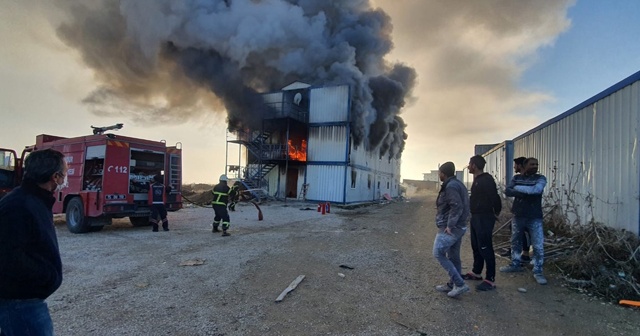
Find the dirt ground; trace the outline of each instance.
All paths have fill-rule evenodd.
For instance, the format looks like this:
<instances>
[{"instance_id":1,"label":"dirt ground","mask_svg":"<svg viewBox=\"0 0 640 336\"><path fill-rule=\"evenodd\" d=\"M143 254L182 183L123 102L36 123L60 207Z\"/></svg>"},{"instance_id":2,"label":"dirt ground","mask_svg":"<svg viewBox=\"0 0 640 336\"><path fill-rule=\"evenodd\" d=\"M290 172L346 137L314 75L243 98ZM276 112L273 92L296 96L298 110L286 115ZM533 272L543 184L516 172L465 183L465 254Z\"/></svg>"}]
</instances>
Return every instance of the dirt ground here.
<instances>
[{"instance_id":1,"label":"dirt ground","mask_svg":"<svg viewBox=\"0 0 640 336\"><path fill-rule=\"evenodd\" d=\"M434 194L399 202L349 209L332 208L330 214L321 215L314 204L295 202L272 202L261 205L265 220L258 222L256 209L250 204L240 204L232 216L231 237L211 233L212 209L188 208L169 214L171 231L152 233L149 227L132 227L127 220L120 220L98 232L78 235L69 233L61 220L57 225L65 277L61 288L48 299L57 335L524 335L640 335L640 310L621 307L567 289L550 273L547 286L536 285L530 272L513 275L497 274L497 290L490 292L471 291L454 300L434 290L435 285L446 282L446 274L432 256L435 206ZM469 271L472 260L468 235L465 235L462 250L464 270ZM278 304L275 300L299 274L305 279ZM201 265L180 266L184 261L204 261ZM499 258L498 267L508 262Z\"/></svg>"}]
</instances>

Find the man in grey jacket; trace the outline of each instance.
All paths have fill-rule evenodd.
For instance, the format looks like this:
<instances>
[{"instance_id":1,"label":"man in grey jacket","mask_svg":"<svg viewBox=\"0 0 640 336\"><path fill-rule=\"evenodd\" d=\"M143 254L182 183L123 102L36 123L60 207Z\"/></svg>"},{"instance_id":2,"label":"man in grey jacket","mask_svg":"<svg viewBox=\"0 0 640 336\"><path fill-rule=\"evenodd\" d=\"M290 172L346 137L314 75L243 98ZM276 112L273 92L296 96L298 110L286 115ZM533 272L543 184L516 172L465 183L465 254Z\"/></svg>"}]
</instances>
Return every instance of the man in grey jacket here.
<instances>
[{"instance_id":1,"label":"man in grey jacket","mask_svg":"<svg viewBox=\"0 0 640 336\"><path fill-rule=\"evenodd\" d=\"M467 229L467 222L469 215L469 198L468 191L464 184L455 177L455 165L451 162L446 162L439 167L439 178L443 183L436 201L437 207L436 224L438 228L434 243L433 254L440 264L447 272L449 276L448 284L436 286L436 290L447 293L448 297L456 297L470 290L465 283L461 275L461 265L460 252L462 239Z\"/></svg>"}]
</instances>

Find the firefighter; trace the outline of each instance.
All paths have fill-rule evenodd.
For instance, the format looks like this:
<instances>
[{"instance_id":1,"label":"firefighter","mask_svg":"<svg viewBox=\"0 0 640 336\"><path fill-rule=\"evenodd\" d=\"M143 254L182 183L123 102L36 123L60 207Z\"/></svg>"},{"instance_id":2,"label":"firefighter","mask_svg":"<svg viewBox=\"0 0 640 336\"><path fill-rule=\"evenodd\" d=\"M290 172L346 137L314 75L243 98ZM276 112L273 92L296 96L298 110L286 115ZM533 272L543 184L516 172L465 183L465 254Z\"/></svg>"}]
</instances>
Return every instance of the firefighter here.
<instances>
[{"instance_id":1,"label":"firefighter","mask_svg":"<svg viewBox=\"0 0 640 336\"><path fill-rule=\"evenodd\" d=\"M158 218L159 216L162 223L163 231L169 231L167 216L167 212L165 207L166 193L170 191L170 187L165 187L163 184L163 177L159 175L154 176L154 182L149 187L149 192L148 203L151 208L151 214L149 218L149 221L153 228L152 232L158 232Z\"/></svg>"},{"instance_id":2,"label":"firefighter","mask_svg":"<svg viewBox=\"0 0 640 336\"><path fill-rule=\"evenodd\" d=\"M223 233L222 236L227 236L231 235L226 231L229 229L230 221L229 214L227 210L227 205L229 200L229 196L230 188L227 184L228 180L227 176L223 174L219 179L219 183L215 185L212 191L213 195L213 199L211 203L215 213L212 232L220 232L219 227L221 224Z\"/></svg>"},{"instance_id":3,"label":"firefighter","mask_svg":"<svg viewBox=\"0 0 640 336\"><path fill-rule=\"evenodd\" d=\"M239 202L240 194L240 186L241 182L240 181L236 181L230 188L229 195L229 202L228 209L231 211L235 211L235 207L238 202Z\"/></svg>"}]
</instances>

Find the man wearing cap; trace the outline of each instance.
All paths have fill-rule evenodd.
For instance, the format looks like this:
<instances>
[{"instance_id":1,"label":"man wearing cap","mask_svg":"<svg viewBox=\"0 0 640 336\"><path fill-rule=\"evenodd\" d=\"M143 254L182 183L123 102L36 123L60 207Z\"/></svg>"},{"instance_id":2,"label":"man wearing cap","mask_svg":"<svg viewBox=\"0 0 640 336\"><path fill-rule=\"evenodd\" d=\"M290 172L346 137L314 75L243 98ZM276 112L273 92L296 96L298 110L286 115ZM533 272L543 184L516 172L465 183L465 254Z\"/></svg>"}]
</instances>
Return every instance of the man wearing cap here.
<instances>
[{"instance_id":1,"label":"man wearing cap","mask_svg":"<svg viewBox=\"0 0 640 336\"><path fill-rule=\"evenodd\" d=\"M451 162L446 162L439 167L439 178L443 183L439 192L436 203L437 207L436 224L438 231L435 238L433 250L433 254L440 264L447 272L449 276L449 280L446 284L436 286L436 290L447 293L448 297L456 297L470 290L461 275L461 265L460 252L462 240L467 228L467 220L469 216L469 198L468 191L464 184L455 177L455 165Z\"/></svg>"},{"instance_id":2,"label":"man wearing cap","mask_svg":"<svg viewBox=\"0 0 640 336\"><path fill-rule=\"evenodd\" d=\"M213 195L213 199L211 203L215 213L213 224L212 232L220 232L219 227L221 224L222 228L222 236L227 236L231 235L227 231L230 225L230 218L227 210L227 206L229 199L229 195L230 187L227 185L228 181L227 175L222 174L219 179L219 183L215 185L212 191Z\"/></svg>"}]
</instances>

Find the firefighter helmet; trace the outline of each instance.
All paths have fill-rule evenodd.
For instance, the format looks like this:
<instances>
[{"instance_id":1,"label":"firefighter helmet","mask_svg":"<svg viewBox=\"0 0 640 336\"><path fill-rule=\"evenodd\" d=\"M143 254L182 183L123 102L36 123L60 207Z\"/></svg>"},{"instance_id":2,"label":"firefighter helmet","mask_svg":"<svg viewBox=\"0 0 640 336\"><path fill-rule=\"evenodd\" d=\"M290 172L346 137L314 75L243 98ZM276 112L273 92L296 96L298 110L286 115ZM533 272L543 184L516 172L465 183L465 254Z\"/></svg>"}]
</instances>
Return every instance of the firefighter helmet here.
<instances>
[{"instance_id":1,"label":"firefighter helmet","mask_svg":"<svg viewBox=\"0 0 640 336\"><path fill-rule=\"evenodd\" d=\"M219 181L223 182L221 181L227 182L228 180L227 176L224 174L220 176Z\"/></svg>"}]
</instances>

